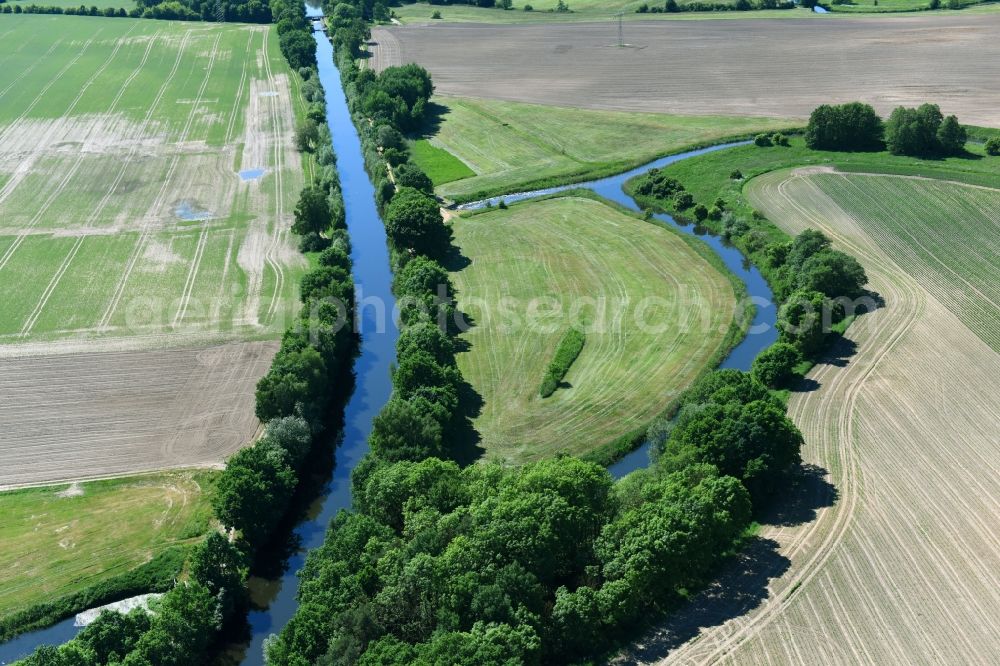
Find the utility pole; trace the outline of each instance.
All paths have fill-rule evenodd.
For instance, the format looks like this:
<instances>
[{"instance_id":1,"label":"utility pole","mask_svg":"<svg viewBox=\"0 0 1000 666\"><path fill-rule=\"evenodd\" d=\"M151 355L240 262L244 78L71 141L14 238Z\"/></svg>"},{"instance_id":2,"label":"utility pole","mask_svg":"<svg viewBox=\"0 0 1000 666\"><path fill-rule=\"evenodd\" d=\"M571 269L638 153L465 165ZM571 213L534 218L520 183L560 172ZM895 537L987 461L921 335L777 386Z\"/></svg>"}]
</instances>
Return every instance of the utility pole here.
<instances>
[{"instance_id":1,"label":"utility pole","mask_svg":"<svg viewBox=\"0 0 1000 666\"><path fill-rule=\"evenodd\" d=\"M616 14L618 23L618 46L622 48L626 45L625 44L623 34L623 23L622 25L624 11L621 11Z\"/></svg>"}]
</instances>

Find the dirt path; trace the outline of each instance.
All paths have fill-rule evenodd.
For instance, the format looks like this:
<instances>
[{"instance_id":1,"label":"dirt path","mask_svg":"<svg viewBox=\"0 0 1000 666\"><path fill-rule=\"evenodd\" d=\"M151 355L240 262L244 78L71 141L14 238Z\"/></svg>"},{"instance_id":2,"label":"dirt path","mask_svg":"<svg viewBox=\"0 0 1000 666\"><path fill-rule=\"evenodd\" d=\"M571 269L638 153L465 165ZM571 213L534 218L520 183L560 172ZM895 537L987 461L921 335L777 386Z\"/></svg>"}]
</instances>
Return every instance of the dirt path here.
<instances>
[{"instance_id":1,"label":"dirt path","mask_svg":"<svg viewBox=\"0 0 1000 666\"><path fill-rule=\"evenodd\" d=\"M807 227L820 228L864 263L874 289L884 297L886 306L850 327L839 356L810 373L817 389L793 395L788 409L806 438L805 460L827 470L838 500L798 526L770 526L764 535L775 542L787 572L772 568L773 577L755 607L717 618L668 655L667 661L682 663L990 663L1000 651L1000 447L996 423L1000 397L995 389L1000 370L1000 357L868 239L857 224L802 174L771 174L751 189L754 204L791 233ZM735 574L732 581L761 585L760 577ZM641 661L653 656L638 649L632 658Z\"/></svg>"}]
</instances>

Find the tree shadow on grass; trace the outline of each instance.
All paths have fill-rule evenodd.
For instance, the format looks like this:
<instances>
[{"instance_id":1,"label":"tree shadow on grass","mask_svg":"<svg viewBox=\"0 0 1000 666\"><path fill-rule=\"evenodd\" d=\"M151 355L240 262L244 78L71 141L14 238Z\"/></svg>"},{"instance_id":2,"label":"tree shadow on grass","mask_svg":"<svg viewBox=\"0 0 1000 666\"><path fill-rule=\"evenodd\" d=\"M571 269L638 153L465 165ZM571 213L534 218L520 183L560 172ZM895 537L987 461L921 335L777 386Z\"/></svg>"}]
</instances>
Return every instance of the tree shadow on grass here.
<instances>
[{"instance_id":1,"label":"tree shadow on grass","mask_svg":"<svg viewBox=\"0 0 1000 666\"><path fill-rule=\"evenodd\" d=\"M635 664L654 662L665 657L673 650L699 635L704 628L719 626L730 620L749 613L769 597L768 582L786 573L791 561L779 553L779 544L772 539L752 537L745 548L724 565L718 577L704 589L678 608L667 620L649 630L624 653L614 663Z\"/></svg>"},{"instance_id":2,"label":"tree shadow on grass","mask_svg":"<svg viewBox=\"0 0 1000 666\"><path fill-rule=\"evenodd\" d=\"M481 437L472 422L481 412L484 402L481 396L468 381L463 380L459 387L459 397L455 428L451 437L452 447L452 455L456 462L463 467L474 463L485 454L485 449L480 445Z\"/></svg>"},{"instance_id":3,"label":"tree shadow on grass","mask_svg":"<svg viewBox=\"0 0 1000 666\"><path fill-rule=\"evenodd\" d=\"M616 659L615 663L635 664L652 662L665 658L673 650L698 636L703 629L719 626L752 611L766 601L770 595L769 582L785 574L790 567L791 561L779 552L779 544L773 539L758 536L748 539L743 549L723 564L714 580L673 611L669 617L647 629ZM764 514L761 524L780 527L793 527L815 521L819 509L835 505L839 493L828 479L828 470L814 465L803 465L784 492Z\"/></svg>"},{"instance_id":4,"label":"tree shadow on grass","mask_svg":"<svg viewBox=\"0 0 1000 666\"><path fill-rule=\"evenodd\" d=\"M431 100L425 106L425 112L424 121L419 130L415 133L414 138L429 138L435 136L440 130L441 124L445 116L450 113L450 109L447 105Z\"/></svg>"}]
</instances>

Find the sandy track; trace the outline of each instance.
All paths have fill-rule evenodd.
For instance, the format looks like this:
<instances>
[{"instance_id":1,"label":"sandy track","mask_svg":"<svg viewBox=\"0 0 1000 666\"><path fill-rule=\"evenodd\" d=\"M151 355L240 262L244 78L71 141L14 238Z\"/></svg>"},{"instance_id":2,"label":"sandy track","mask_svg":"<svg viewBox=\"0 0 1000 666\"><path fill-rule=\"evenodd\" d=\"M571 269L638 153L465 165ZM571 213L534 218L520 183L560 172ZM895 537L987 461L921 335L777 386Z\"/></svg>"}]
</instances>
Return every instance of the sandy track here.
<instances>
[{"instance_id":1,"label":"sandy track","mask_svg":"<svg viewBox=\"0 0 1000 666\"><path fill-rule=\"evenodd\" d=\"M0 435L0 487L116 475L157 469L216 464L251 438L259 423L254 415L254 388L257 378L266 371L279 343L273 341L224 345L198 349L60 354L0 360L0 423L5 424Z\"/></svg>"},{"instance_id":2,"label":"sandy track","mask_svg":"<svg viewBox=\"0 0 1000 666\"><path fill-rule=\"evenodd\" d=\"M810 376L819 389L794 395L788 409L806 437L805 460L826 469L839 497L832 507L818 509L816 518L792 527L771 526L764 534L776 542L787 573L773 563L770 572L735 571L728 582L761 586L761 576L772 576L764 602L732 619L715 617L698 636L669 653L667 661L679 663L991 663L1000 651L1000 445L996 422L1000 401L995 387L1000 371L1000 357L868 239L858 225L812 183L798 175L771 174L752 189L753 203L792 233L809 226L821 228L865 264L873 288L883 296L887 306L859 320L845 336L857 352L834 363L819 365ZM638 648L631 658L648 661L655 654Z\"/></svg>"},{"instance_id":3,"label":"sandy track","mask_svg":"<svg viewBox=\"0 0 1000 666\"><path fill-rule=\"evenodd\" d=\"M963 121L988 126L999 126L1000 90L993 84L1000 76L1000 15L963 16L958 14L820 21L791 19L781 20L671 21L629 23L625 28L625 40L642 48L611 47L618 39L613 22L533 25L430 24L373 29L373 67L415 61L431 70L438 94L608 109L698 114L805 116L819 103L863 99L885 113L896 105L938 102L946 113L957 113Z\"/></svg>"}]
</instances>

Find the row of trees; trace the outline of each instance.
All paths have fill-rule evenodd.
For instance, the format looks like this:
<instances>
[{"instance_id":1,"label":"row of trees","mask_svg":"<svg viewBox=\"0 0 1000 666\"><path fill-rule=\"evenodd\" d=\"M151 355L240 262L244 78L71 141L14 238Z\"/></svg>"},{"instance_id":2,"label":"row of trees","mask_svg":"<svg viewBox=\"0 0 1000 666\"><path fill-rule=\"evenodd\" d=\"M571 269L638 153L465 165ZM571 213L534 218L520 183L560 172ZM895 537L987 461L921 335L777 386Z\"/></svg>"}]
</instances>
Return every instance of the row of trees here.
<instances>
[{"instance_id":1,"label":"row of trees","mask_svg":"<svg viewBox=\"0 0 1000 666\"><path fill-rule=\"evenodd\" d=\"M916 108L896 107L885 124L870 105L854 102L840 105L821 105L812 112L805 135L806 146L819 150L862 151L878 151L886 148L894 154L916 156L955 155L963 153L968 134L953 114L945 118L936 104L924 104Z\"/></svg>"},{"instance_id":2,"label":"row of trees","mask_svg":"<svg viewBox=\"0 0 1000 666\"><path fill-rule=\"evenodd\" d=\"M317 258L318 267L305 275L299 288L302 307L298 321L286 331L271 367L256 388L256 413L266 425L261 439L233 455L220 475L211 500L215 516L227 529L226 535L215 531L193 550L187 562L187 576L155 603L151 616L138 609L127 615L107 612L70 642L58 648L42 647L25 662L30 666L85 666L108 664L127 666L179 666L201 662L224 623L242 616L247 607L246 579L251 555L270 540L278 523L284 518L300 481L308 473L309 459L317 433L321 432L337 383L348 376L355 339L348 322L354 299L348 239L344 228L342 199L329 130L325 125L317 127L307 148L315 152L317 167L315 181L304 190L296 210L295 229L323 247ZM325 117L325 100L314 68L302 67L299 71L309 108L307 117L314 122ZM285 35L308 29L301 5L274 1L279 21L287 21ZM290 51L285 53L291 65L301 62Z\"/></svg>"},{"instance_id":3,"label":"row of trees","mask_svg":"<svg viewBox=\"0 0 1000 666\"><path fill-rule=\"evenodd\" d=\"M663 5L650 5L646 3L641 4L636 10L637 13L662 13L725 11L746 11L764 9L792 9L797 5L789 0L737 0L733 2L710 2L702 0L695 0L681 4L674 0L666 0Z\"/></svg>"},{"instance_id":4,"label":"row of trees","mask_svg":"<svg viewBox=\"0 0 1000 666\"><path fill-rule=\"evenodd\" d=\"M299 70L303 68L315 68L317 63L316 56L316 44L312 34L312 28L302 9L301 3L297 3L292 0L270 0L270 14L272 14L279 40L279 48L293 70Z\"/></svg>"},{"instance_id":5,"label":"row of trees","mask_svg":"<svg viewBox=\"0 0 1000 666\"><path fill-rule=\"evenodd\" d=\"M82 5L75 7L10 4L0 3L0 13L56 14L90 16L193 21L221 21L263 23L270 23L272 19L272 11L267 0L224 1L220 0L136 0L135 6L129 9L108 7L104 8Z\"/></svg>"},{"instance_id":6,"label":"row of trees","mask_svg":"<svg viewBox=\"0 0 1000 666\"><path fill-rule=\"evenodd\" d=\"M685 591L705 582L717 562L735 546L754 512L753 496L763 504L797 464L800 437L764 387L743 372L716 373L689 394L685 420L658 465L616 484L602 467L566 456L513 469L496 463L459 468L452 460L461 377L454 362L455 343L440 320L454 309L448 272L435 260L446 254L451 236L436 227L440 215L429 195L429 183L400 184L411 175L404 159L391 168L399 187L381 184L403 146L398 117L369 122L364 98L372 77L355 73L354 54L345 50L357 37L339 33L363 12L363 7L328 6L327 15L346 19L335 33L342 78L358 125L392 247L403 328L398 342L393 396L372 424L371 453L353 473L354 508L334 518L322 547L311 552L301 577L299 610L280 635L267 642L269 664L480 664L566 662L590 655L652 611L675 603ZM711 412L726 437L711 437L712 425L696 417Z\"/></svg>"},{"instance_id":7,"label":"row of trees","mask_svg":"<svg viewBox=\"0 0 1000 666\"><path fill-rule=\"evenodd\" d=\"M388 461L376 455L354 474L354 510L337 515L322 546L311 554L301 576L299 612L266 650L270 664L567 663L592 655L649 614L675 605L686 591L705 584L721 558L733 551L752 516L778 494L799 463L801 436L767 389L744 372L730 370L714 372L686 392L678 421L659 423L650 434L661 453L658 463L615 484L603 467L567 456L515 468L493 463L460 469L456 463L433 457Z\"/></svg>"},{"instance_id":8,"label":"row of trees","mask_svg":"<svg viewBox=\"0 0 1000 666\"><path fill-rule=\"evenodd\" d=\"M780 307L778 317L780 341L757 358L753 366L753 376L763 385L774 388L783 387L793 376L793 369L803 360L816 359L828 345L833 325L854 313L855 304L865 295L866 274L862 266L853 257L831 247L829 239L819 231L807 229L791 240L770 240L774 236L760 226L767 222L743 220L726 207L726 202L718 198L709 209L703 204L695 205L691 194L664 169L652 169L631 184L632 192L643 205L670 208L683 214L690 208L697 222L715 225L715 230L749 256L765 276ZM730 177L743 177L735 172Z\"/></svg>"}]
</instances>

